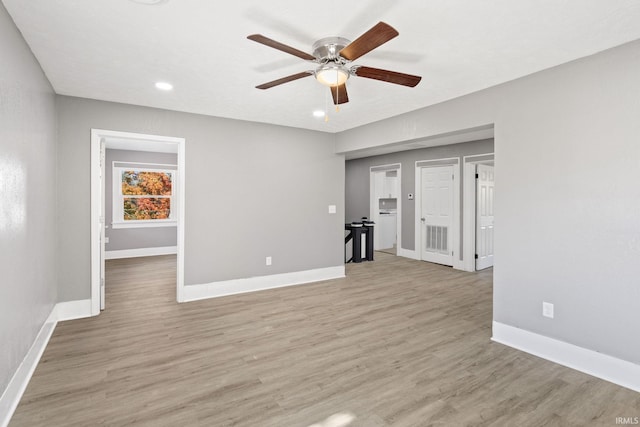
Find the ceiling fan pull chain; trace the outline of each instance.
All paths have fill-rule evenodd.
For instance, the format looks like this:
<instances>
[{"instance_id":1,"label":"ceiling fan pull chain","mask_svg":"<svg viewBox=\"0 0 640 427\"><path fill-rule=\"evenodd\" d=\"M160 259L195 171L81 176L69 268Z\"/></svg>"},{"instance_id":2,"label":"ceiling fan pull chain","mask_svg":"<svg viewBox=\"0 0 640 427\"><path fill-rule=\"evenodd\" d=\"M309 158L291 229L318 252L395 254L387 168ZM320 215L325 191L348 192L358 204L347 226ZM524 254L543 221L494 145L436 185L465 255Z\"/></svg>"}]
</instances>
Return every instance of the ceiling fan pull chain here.
<instances>
[{"instance_id":1,"label":"ceiling fan pull chain","mask_svg":"<svg viewBox=\"0 0 640 427\"><path fill-rule=\"evenodd\" d=\"M336 112L339 112L339 94L340 92L338 84L339 80L338 69L336 69L336 92L336 103L335 108L336 106Z\"/></svg>"},{"instance_id":2,"label":"ceiling fan pull chain","mask_svg":"<svg viewBox=\"0 0 640 427\"><path fill-rule=\"evenodd\" d=\"M328 94L325 89L325 117L324 119L325 123L328 123L329 119L328 108L329 103L328 102Z\"/></svg>"},{"instance_id":3,"label":"ceiling fan pull chain","mask_svg":"<svg viewBox=\"0 0 640 427\"><path fill-rule=\"evenodd\" d=\"M340 100L339 96L340 92L339 77L339 71L340 70L336 69L336 84L339 84L336 86L337 92L336 97L336 101L337 101L335 106L336 108L336 112L339 112L340 110L339 104L340 106L339 100Z\"/></svg>"}]
</instances>

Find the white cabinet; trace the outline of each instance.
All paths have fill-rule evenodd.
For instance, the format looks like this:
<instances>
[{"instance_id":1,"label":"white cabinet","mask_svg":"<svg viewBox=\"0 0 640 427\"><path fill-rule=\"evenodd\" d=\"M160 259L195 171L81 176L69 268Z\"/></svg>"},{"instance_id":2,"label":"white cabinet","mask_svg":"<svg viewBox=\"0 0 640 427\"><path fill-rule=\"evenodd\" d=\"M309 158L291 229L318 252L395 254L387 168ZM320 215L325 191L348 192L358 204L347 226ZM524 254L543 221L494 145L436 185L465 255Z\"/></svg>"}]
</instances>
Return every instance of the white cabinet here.
<instances>
[{"instance_id":1,"label":"white cabinet","mask_svg":"<svg viewBox=\"0 0 640 427\"><path fill-rule=\"evenodd\" d=\"M386 198L385 194L386 184L385 172L377 172L374 176L375 181L374 186L375 184L375 195L376 203L377 205L377 200L382 198Z\"/></svg>"},{"instance_id":2,"label":"white cabinet","mask_svg":"<svg viewBox=\"0 0 640 427\"><path fill-rule=\"evenodd\" d=\"M374 175L375 196L376 200L381 199L397 198L399 191L399 183L397 175L397 171L383 171L381 172L376 172Z\"/></svg>"},{"instance_id":3,"label":"white cabinet","mask_svg":"<svg viewBox=\"0 0 640 427\"><path fill-rule=\"evenodd\" d=\"M388 176L384 178L383 187L383 194L381 198L397 198L398 191L397 188L398 180L397 176L395 177L388 177Z\"/></svg>"}]
</instances>

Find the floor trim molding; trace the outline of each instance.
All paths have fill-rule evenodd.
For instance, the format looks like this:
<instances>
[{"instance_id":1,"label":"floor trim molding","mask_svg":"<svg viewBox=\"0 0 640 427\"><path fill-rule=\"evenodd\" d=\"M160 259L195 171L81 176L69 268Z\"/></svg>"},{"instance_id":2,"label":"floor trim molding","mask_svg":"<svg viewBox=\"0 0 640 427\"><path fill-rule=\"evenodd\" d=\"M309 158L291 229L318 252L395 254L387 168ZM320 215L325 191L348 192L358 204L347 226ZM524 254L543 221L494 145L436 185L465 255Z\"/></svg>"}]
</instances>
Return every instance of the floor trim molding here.
<instances>
[{"instance_id":1,"label":"floor trim molding","mask_svg":"<svg viewBox=\"0 0 640 427\"><path fill-rule=\"evenodd\" d=\"M105 251L105 260L116 259L129 258L151 256L164 255L177 254L177 246L170 246L166 247L139 248L133 249L119 250Z\"/></svg>"},{"instance_id":2,"label":"floor trim molding","mask_svg":"<svg viewBox=\"0 0 640 427\"><path fill-rule=\"evenodd\" d=\"M47 319L38 333L31 347L11 379L0 399L0 427L6 427L9 423L19 403L38 364L59 321L63 321L89 317L91 317L91 299L63 302L57 303L52 309Z\"/></svg>"},{"instance_id":3,"label":"floor trim molding","mask_svg":"<svg viewBox=\"0 0 640 427\"><path fill-rule=\"evenodd\" d=\"M61 302L56 305L57 321L63 321L91 317L91 299L86 299L84 300L69 301L67 302Z\"/></svg>"},{"instance_id":4,"label":"floor trim molding","mask_svg":"<svg viewBox=\"0 0 640 427\"><path fill-rule=\"evenodd\" d=\"M335 279L345 277L345 268L344 265L296 272L229 280L195 285L189 285L184 287L184 301L186 302L244 293L277 288Z\"/></svg>"},{"instance_id":5,"label":"floor trim molding","mask_svg":"<svg viewBox=\"0 0 640 427\"><path fill-rule=\"evenodd\" d=\"M418 256L417 251L400 248L397 248L397 256L400 256L416 260L421 260Z\"/></svg>"},{"instance_id":6,"label":"floor trim molding","mask_svg":"<svg viewBox=\"0 0 640 427\"><path fill-rule=\"evenodd\" d=\"M54 306L50 314L38 333L32 345L8 384L4 392L0 398L0 426L5 427L8 425L37 366L42 355L57 324L57 306Z\"/></svg>"},{"instance_id":7,"label":"floor trim molding","mask_svg":"<svg viewBox=\"0 0 640 427\"><path fill-rule=\"evenodd\" d=\"M596 377L635 391L640 393L640 365L626 361L591 350L521 329L494 321L492 341L497 342Z\"/></svg>"}]
</instances>

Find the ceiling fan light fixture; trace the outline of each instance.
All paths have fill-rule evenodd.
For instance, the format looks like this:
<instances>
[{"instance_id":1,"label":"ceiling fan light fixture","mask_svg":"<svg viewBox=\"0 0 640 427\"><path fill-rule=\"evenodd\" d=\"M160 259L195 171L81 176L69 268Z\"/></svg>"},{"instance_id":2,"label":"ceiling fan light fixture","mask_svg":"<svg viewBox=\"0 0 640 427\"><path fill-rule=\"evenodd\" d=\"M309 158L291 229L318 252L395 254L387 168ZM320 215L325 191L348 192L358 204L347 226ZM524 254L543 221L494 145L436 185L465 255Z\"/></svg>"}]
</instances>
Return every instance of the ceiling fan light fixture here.
<instances>
[{"instance_id":1,"label":"ceiling fan light fixture","mask_svg":"<svg viewBox=\"0 0 640 427\"><path fill-rule=\"evenodd\" d=\"M331 87L339 86L345 83L349 77L349 71L343 66L339 64L333 63L321 65L315 72L315 76L318 82L324 85Z\"/></svg>"}]
</instances>

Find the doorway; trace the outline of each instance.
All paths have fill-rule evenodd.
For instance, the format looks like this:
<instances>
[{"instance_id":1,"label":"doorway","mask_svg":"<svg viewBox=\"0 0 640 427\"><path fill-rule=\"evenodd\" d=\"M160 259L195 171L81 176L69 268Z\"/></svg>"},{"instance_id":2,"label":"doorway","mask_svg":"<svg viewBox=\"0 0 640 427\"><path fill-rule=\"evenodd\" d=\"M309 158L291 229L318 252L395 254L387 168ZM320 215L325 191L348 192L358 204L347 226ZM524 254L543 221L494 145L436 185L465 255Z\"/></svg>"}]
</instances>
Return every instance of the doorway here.
<instances>
[{"instance_id":1,"label":"doorway","mask_svg":"<svg viewBox=\"0 0 640 427\"><path fill-rule=\"evenodd\" d=\"M375 166L370 168L370 218L375 222L374 231L374 250L389 253L393 255L397 255L400 249L401 221L402 204L400 195L401 191L401 164L389 164L385 165Z\"/></svg>"},{"instance_id":2,"label":"doorway","mask_svg":"<svg viewBox=\"0 0 640 427\"><path fill-rule=\"evenodd\" d=\"M173 186L175 192L171 202L171 210L175 223L177 237L175 251L177 255L176 278L176 299L179 303L183 300L184 274L184 211L185 139L181 138L113 131L96 129L92 129L91 138L91 222L92 226L91 241L91 315L98 315L105 306L105 248L106 242L105 227L109 225L106 221L106 199L112 195L106 193L106 170L111 166L106 164L106 147L138 151L146 151L175 152L177 156L177 167L172 175L175 179Z\"/></svg>"}]
</instances>

